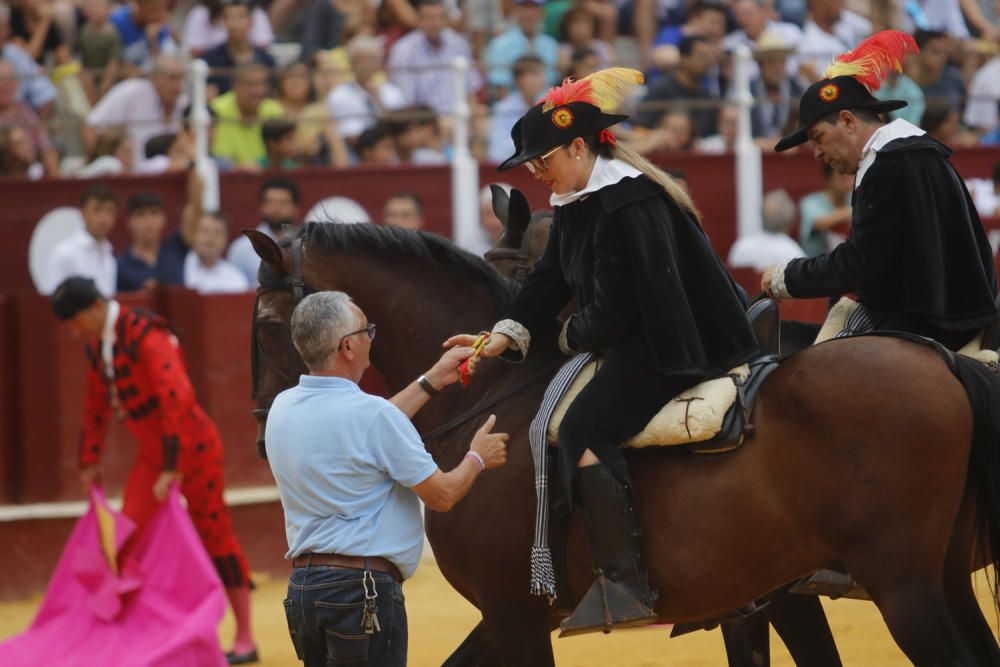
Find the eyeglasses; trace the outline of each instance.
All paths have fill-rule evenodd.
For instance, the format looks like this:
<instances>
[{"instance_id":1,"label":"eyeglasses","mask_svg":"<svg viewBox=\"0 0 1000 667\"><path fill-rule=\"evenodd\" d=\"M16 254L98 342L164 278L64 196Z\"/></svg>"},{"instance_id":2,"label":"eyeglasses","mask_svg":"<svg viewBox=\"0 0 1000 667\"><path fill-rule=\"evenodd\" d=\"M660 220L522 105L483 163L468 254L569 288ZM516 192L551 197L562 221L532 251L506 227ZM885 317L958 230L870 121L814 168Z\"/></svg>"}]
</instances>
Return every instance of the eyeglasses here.
<instances>
[{"instance_id":1,"label":"eyeglasses","mask_svg":"<svg viewBox=\"0 0 1000 667\"><path fill-rule=\"evenodd\" d=\"M373 341L375 339L376 331L376 326L374 323L370 323L365 326L367 327L348 333L342 337L338 346L339 349L344 340L359 333L367 333L369 341Z\"/></svg>"},{"instance_id":2,"label":"eyeglasses","mask_svg":"<svg viewBox=\"0 0 1000 667\"><path fill-rule=\"evenodd\" d=\"M525 165L531 174L544 173L548 171L548 167L545 160L566 146L559 146L539 157L528 161Z\"/></svg>"}]
</instances>

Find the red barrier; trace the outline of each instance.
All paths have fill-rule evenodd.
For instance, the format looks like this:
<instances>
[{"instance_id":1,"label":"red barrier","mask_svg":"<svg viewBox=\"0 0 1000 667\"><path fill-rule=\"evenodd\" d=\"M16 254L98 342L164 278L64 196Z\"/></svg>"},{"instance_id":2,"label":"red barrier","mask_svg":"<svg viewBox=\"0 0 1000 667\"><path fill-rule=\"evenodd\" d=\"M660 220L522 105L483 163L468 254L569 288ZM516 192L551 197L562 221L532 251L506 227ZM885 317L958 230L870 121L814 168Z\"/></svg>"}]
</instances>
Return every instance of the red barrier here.
<instances>
[{"instance_id":1,"label":"red barrier","mask_svg":"<svg viewBox=\"0 0 1000 667\"><path fill-rule=\"evenodd\" d=\"M11 297L0 296L0 504L11 501L16 495L17 473L20 469L20 452L18 432L20 399L21 395L18 389L18 367L16 314L14 308L14 302Z\"/></svg>"}]
</instances>

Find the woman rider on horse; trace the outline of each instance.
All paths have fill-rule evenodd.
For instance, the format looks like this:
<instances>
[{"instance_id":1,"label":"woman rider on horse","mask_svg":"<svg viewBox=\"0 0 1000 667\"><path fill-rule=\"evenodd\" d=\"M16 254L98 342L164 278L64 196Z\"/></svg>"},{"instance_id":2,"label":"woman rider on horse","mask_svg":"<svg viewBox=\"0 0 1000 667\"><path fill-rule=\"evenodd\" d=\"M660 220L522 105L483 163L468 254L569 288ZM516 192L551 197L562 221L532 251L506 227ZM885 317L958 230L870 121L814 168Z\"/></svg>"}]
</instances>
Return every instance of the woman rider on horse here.
<instances>
[{"instance_id":1,"label":"woman rider on horse","mask_svg":"<svg viewBox=\"0 0 1000 667\"><path fill-rule=\"evenodd\" d=\"M666 402L688 388L746 362L757 353L757 345L736 289L701 227L699 214L688 194L664 172L618 143L608 128L628 117L610 113L642 75L634 70L615 68L555 87L511 129L516 153L499 167L500 171L523 165L550 188L554 217L546 249L493 331L482 354L520 360L528 354L530 343L550 327L558 327L557 314L573 296L580 310L563 323L558 344L566 355L588 350L600 359L599 371L572 402L558 433L562 478L568 496L582 503L596 574L604 576L605 596L596 582L572 615L561 623L564 635L607 629L608 625L630 627L654 622L657 593L651 589L639 557L638 533L629 471L619 445L643 429ZM474 336L463 334L450 338L445 345L472 343Z\"/></svg>"}]
</instances>

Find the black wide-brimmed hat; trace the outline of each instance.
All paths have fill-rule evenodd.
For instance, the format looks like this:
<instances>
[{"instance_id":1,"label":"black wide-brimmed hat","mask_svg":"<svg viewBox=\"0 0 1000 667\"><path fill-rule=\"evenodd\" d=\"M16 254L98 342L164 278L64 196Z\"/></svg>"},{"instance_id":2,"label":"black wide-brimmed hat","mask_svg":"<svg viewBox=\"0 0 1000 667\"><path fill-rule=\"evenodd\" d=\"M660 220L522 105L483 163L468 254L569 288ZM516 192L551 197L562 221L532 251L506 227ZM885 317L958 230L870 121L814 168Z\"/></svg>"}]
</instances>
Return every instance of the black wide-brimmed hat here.
<instances>
[{"instance_id":1,"label":"black wide-brimmed hat","mask_svg":"<svg viewBox=\"0 0 1000 667\"><path fill-rule=\"evenodd\" d=\"M799 104L799 126L795 131L781 139L775 146L775 151L780 152L797 146L808 141L808 131L815 123L832 114L843 110L864 109L877 113L893 111L907 106L907 102L902 100L878 100L854 76L838 76L836 77L823 79L811 85L803 95Z\"/></svg>"},{"instance_id":2,"label":"black wide-brimmed hat","mask_svg":"<svg viewBox=\"0 0 1000 667\"><path fill-rule=\"evenodd\" d=\"M104 298L92 279L81 276L70 276L59 285L50 297L50 302L56 316L59 320L66 321L71 319L79 313Z\"/></svg>"}]
</instances>

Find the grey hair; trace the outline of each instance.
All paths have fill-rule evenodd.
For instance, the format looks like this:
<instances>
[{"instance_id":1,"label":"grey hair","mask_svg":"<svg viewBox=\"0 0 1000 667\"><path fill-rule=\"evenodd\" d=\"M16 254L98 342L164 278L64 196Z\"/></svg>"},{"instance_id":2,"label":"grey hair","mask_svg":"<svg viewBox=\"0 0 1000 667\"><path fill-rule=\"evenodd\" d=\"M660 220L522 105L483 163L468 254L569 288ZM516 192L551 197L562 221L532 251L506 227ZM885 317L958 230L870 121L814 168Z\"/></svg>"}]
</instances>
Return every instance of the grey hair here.
<instances>
[{"instance_id":1,"label":"grey hair","mask_svg":"<svg viewBox=\"0 0 1000 667\"><path fill-rule=\"evenodd\" d=\"M375 54L381 57L384 52L384 43L382 39L373 36L359 35L351 39L346 45L345 50L349 58L351 58L360 53L370 53Z\"/></svg>"},{"instance_id":2,"label":"grey hair","mask_svg":"<svg viewBox=\"0 0 1000 667\"><path fill-rule=\"evenodd\" d=\"M771 232L786 232L792 226L796 213L796 204L784 189L778 189L767 193L764 197L762 205L762 217L764 230Z\"/></svg>"},{"instance_id":3,"label":"grey hair","mask_svg":"<svg viewBox=\"0 0 1000 667\"><path fill-rule=\"evenodd\" d=\"M358 317L350 310L351 299L346 293L338 291L324 291L309 295L296 306L291 319L291 333L293 343L306 366L311 370L323 368L327 361L336 351L340 340L358 326Z\"/></svg>"}]
</instances>

